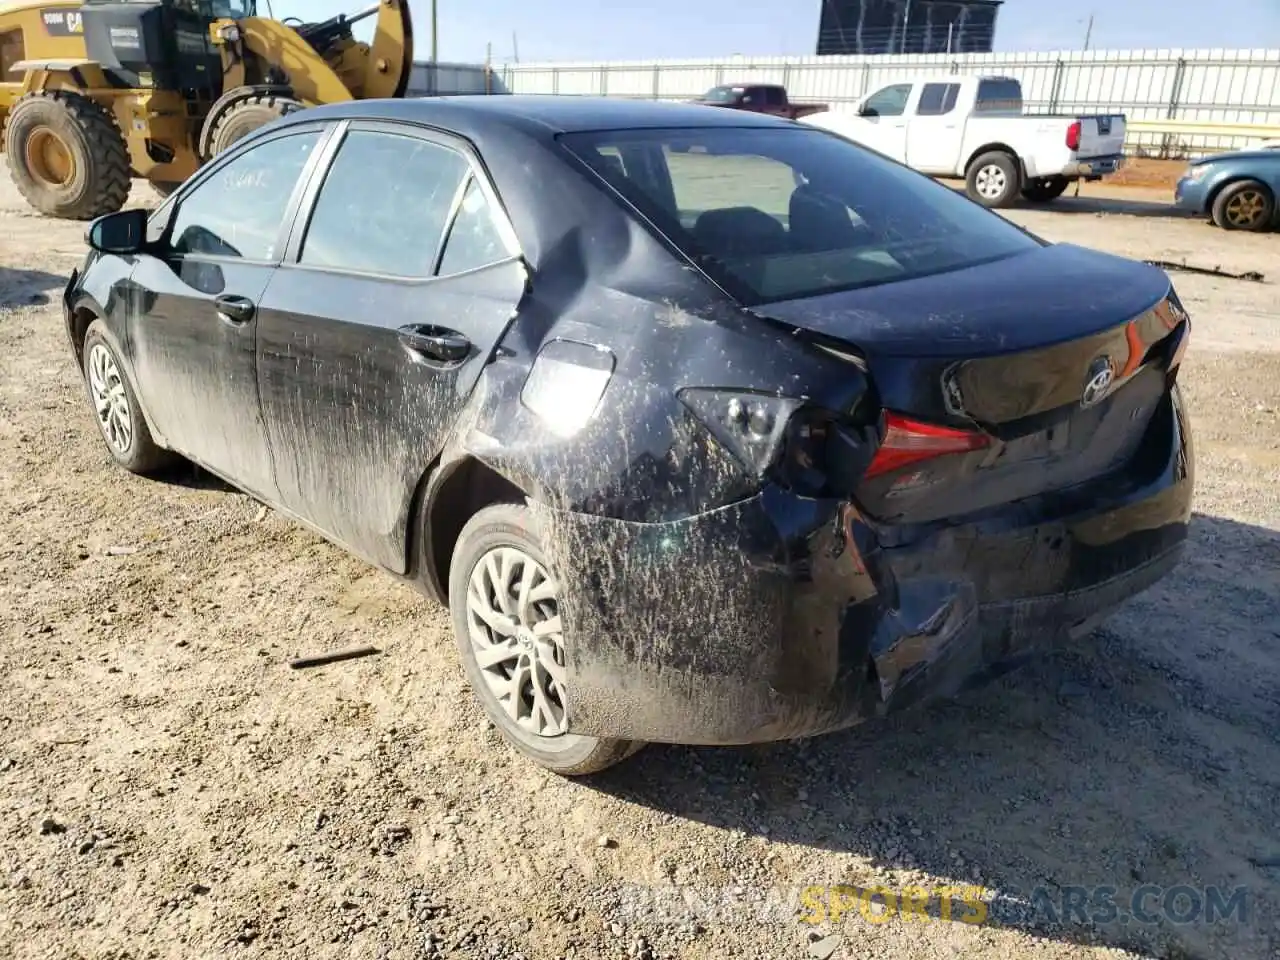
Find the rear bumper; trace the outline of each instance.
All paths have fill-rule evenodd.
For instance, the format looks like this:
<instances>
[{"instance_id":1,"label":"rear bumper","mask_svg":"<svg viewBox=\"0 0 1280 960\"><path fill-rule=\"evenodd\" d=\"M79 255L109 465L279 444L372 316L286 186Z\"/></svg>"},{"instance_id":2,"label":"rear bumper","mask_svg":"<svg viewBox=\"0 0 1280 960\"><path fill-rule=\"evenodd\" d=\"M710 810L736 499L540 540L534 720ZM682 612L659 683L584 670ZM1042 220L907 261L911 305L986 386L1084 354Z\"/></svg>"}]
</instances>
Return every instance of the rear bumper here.
<instances>
[{"instance_id":1,"label":"rear bumper","mask_svg":"<svg viewBox=\"0 0 1280 960\"><path fill-rule=\"evenodd\" d=\"M1068 493L1004 508L999 514L958 526L919 531L879 530L850 504L801 500L776 489L717 511L668 524L635 524L538 507L548 554L560 575L569 652L571 730L578 733L664 742L730 744L785 739L827 732L955 692L1091 628L1114 609L1167 574L1178 562L1186 540L1194 478L1193 455L1186 420L1176 396L1159 415L1167 417L1163 462L1149 465L1145 481L1073 504Z\"/></svg>"},{"instance_id":2,"label":"rear bumper","mask_svg":"<svg viewBox=\"0 0 1280 960\"><path fill-rule=\"evenodd\" d=\"M1088 180L1095 180L1107 175L1112 174L1124 167L1125 159L1122 154L1095 157L1068 164L1061 172L1063 176L1074 178L1082 178Z\"/></svg>"}]
</instances>

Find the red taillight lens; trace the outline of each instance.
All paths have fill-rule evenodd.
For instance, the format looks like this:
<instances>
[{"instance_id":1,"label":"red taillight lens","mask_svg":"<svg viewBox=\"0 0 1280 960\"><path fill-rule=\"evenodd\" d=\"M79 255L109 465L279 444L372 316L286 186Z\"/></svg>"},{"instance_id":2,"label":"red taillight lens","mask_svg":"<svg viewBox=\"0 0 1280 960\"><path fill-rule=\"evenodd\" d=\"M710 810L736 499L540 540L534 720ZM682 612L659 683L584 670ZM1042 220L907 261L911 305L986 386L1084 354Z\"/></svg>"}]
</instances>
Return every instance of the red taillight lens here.
<instances>
[{"instance_id":1,"label":"red taillight lens","mask_svg":"<svg viewBox=\"0 0 1280 960\"><path fill-rule=\"evenodd\" d=\"M981 449L989 445L989 438L981 433L916 421L896 413L887 413L885 436L864 477L868 478L898 470L910 464L946 455Z\"/></svg>"},{"instance_id":2,"label":"red taillight lens","mask_svg":"<svg viewBox=\"0 0 1280 960\"><path fill-rule=\"evenodd\" d=\"M1075 151L1079 149L1081 141L1082 129L1082 123L1079 121L1075 121L1068 127L1065 140L1066 145L1070 150Z\"/></svg>"}]
</instances>

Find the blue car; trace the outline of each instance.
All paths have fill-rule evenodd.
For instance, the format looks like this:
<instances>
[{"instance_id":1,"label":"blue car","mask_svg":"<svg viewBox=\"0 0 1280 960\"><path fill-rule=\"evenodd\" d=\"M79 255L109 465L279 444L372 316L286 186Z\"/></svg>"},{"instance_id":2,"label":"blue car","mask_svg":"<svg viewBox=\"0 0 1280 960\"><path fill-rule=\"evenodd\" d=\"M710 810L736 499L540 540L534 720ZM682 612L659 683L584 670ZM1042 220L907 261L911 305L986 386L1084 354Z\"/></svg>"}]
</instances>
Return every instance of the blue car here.
<instances>
[{"instance_id":1,"label":"blue car","mask_svg":"<svg viewBox=\"0 0 1280 960\"><path fill-rule=\"evenodd\" d=\"M1280 194L1280 149L1255 149L1218 154L1192 161L1184 175L1176 184L1174 202L1177 207L1208 216L1221 228L1231 230L1263 231L1276 223L1277 199Z\"/></svg>"}]
</instances>

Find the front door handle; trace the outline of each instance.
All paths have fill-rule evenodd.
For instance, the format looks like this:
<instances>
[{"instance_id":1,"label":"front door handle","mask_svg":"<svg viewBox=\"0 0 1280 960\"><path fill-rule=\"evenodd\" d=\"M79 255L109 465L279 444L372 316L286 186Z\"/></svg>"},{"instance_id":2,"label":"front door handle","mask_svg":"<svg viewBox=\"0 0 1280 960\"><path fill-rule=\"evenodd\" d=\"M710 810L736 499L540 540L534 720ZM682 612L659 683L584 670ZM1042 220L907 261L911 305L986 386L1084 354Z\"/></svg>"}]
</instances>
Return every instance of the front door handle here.
<instances>
[{"instance_id":1,"label":"front door handle","mask_svg":"<svg viewBox=\"0 0 1280 960\"><path fill-rule=\"evenodd\" d=\"M234 295L222 295L215 298L215 304L220 318L225 322L233 326L241 326L252 320L256 312L256 306L253 301L245 297Z\"/></svg>"},{"instance_id":2,"label":"front door handle","mask_svg":"<svg viewBox=\"0 0 1280 960\"><path fill-rule=\"evenodd\" d=\"M401 343L411 354L446 363L464 360L470 354L472 345L466 337L455 331L439 327L422 325L410 325L399 328L398 335Z\"/></svg>"}]
</instances>

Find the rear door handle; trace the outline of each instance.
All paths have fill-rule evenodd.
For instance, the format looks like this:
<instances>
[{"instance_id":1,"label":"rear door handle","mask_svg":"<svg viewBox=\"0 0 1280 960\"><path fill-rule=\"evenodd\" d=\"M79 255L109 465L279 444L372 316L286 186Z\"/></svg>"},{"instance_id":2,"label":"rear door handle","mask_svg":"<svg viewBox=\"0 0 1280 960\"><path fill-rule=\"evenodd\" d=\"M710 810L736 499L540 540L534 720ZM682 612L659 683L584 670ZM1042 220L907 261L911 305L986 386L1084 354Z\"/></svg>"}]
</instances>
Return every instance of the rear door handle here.
<instances>
[{"instance_id":1,"label":"rear door handle","mask_svg":"<svg viewBox=\"0 0 1280 960\"><path fill-rule=\"evenodd\" d=\"M253 301L245 297L234 295L222 295L215 298L215 303L220 319L232 326L241 326L252 320L256 312L256 306Z\"/></svg>"},{"instance_id":2,"label":"rear door handle","mask_svg":"<svg viewBox=\"0 0 1280 960\"><path fill-rule=\"evenodd\" d=\"M398 336L403 346L414 356L446 363L464 360L470 353L472 345L466 337L455 331L439 327L423 325L408 325L398 329Z\"/></svg>"}]
</instances>

